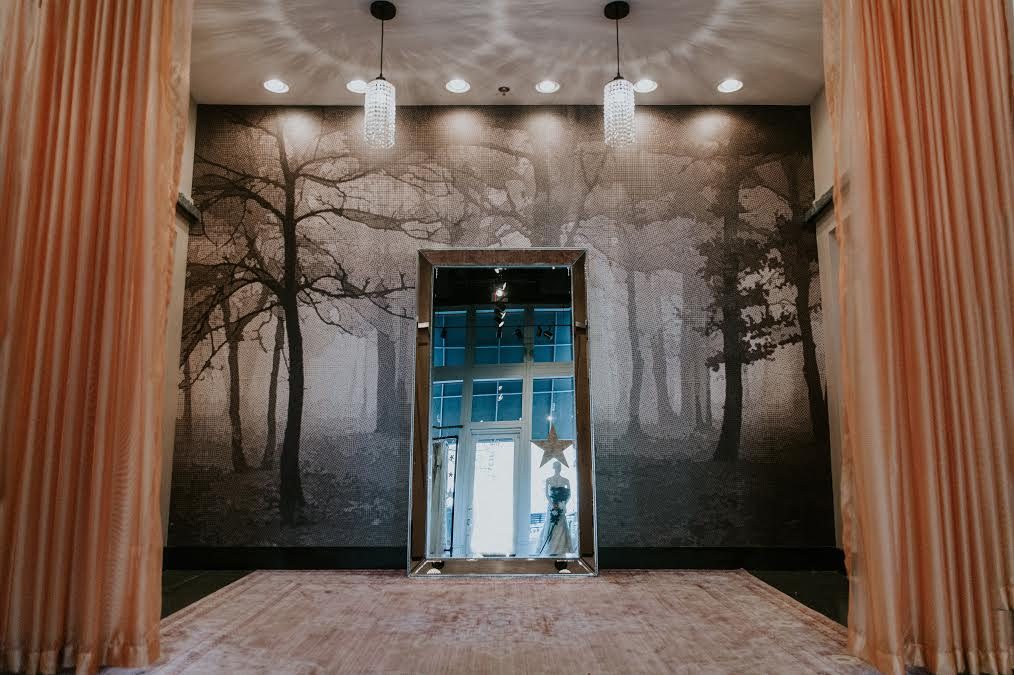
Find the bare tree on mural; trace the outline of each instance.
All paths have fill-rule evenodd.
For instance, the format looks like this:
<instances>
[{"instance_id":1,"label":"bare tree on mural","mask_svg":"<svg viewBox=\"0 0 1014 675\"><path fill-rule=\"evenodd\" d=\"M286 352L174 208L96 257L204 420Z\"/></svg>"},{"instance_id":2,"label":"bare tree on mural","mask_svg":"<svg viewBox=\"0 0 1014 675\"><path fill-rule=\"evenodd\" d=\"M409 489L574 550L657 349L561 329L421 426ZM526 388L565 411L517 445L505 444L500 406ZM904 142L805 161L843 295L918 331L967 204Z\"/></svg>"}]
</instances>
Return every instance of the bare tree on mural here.
<instances>
[{"instance_id":1,"label":"bare tree on mural","mask_svg":"<svg viewBox=\"0 0 1014 675\"><path fill-rule=\"evenodd\" d=\"M641 401L644 385L645 361L643 352L641 319L639 315L638 282L639 276L647 282L654 273L667 270L691 268L697 264L699 254L690 244L695 238L695 225L707 208L707 199L695 185L714 174L714 169L705 156L656 154L658 161L664 162L669 170L662 176L639 176L633 171L641 165L630 165L611 153L591 163L595 183L589 186L584 202L595 201L596 207L582 207L599 215L577 227L568 242L587 242L604 253L611 262L620 266L626 272L627 316L627 331L631 345L631 378L628 398L629 420L625 434L632 439L642 438ZM660 419L674 419L668 383L667 366L660 334L649 337L649 347L653 353L655 381L658 394Z\"/></svg>"},{"instance_id":2,"label":"bare tree on mural","mask_svg":"<svg viewBox=\"0 0 1014 675\"><path fill-rule=\"evenodd\" d=\"M285 341L285 321L283 313L277 312L275 319L275 327L272 350L272 363L269 382L268 405L268 415L266 423L266 438L264 451L260 465L261 469L270 470L274 468L275 457L277 449L277 395L282 357Z\"/></svg>"},{"instance_id":3,"label":"bare tree on mural","mask_svg":"<svg viewBox=\"0 0 1014 675\"><path fill-rule=\"evenodd\" d=\"M693 421L693 428L699 431L712 430L711 389L709 370L706 360L706 348L705 337L698 328L704 324L697 315L698 310L707 306L707 286L696 270L683 275L683 302L679 315L681 320L680 347L681 392L681 416L684 420Z\"/></svg>"},{"instance_id":4,"label":"bare tree on mural","mask_svg":"<svg viewBox=\"0 0 1014 675\"><path fill-rule=\"evenodd\" d=\"M276 444L277 392L281 353L284 343L284 320L277 306L270 309L265 308L269 296L263 289L256 305L236 308L240 313L238 319L233 318L233 306L241 295L227 283L217 284L221 280L219 272L228 271L228 265L220 267L191 263L187 290L191 299L184 314L181 365L183 369L183 380L180 385L184 396L184 423L189 432L192 422L192 388L204 373L210 369L222 349L226 350L228 378L228 407L231 430L230 437L230 458L235 472L244 472L250 469L245 456L241 417L240 346L251 333L265 352L269 351L263 340L263 329L273 316L275 325L268 397L266 446L260 464L261 469L273 469ZM208 352L195 371L192 365L193 352L205 339L211 342ZM221 342L215 343L214 337L219 330L223 335ZM256 320L260 321L251 332L249 326Z\"/></svg>"},{"instance_id":5,"label":"bare tree on mural","mask_svg":"<svg viewBox=\"0 0 1014 675\"><path fill-rule=\"evenodd\" d=\"M796 312L781 303L770 304L769 292L778 274L772 263L771 227L760 227L744 217L748 210L741 200L741 190L765 184L756 170L773 159L771 141L779 139L778 129L767 128L765 133L741 124L733 129L721 154L723 171L711 210L720 220L720 227L715 235L703 242L698 249L704 260L700 274L712 291L714 299L706 308L707 314L702 330L705 335L720 334L721 349L707 361L713 369L723 368L725 377L725 396L721 431L713 456L714 460L736 460L739 455L743 418L743 369L759 359L771 358L778 347L788 343L796 322Z\"/></svg>"},{"instance_id":6,"label":"bare tree on mural","mask_svg":"<svg viewBox=\"0 0 1014 675\"><path fill-rule=\"evenodd\" d=\"M200 208L226 222L228 249L223 251L224 260L212 266L228 280L233 292L254 284L266 289L271 299L260 312L279 307L283 327L289 378L285 423L280 460L279 509L283 524L294 524L305 505L299 461L305 381L301 308L308 308L322 323L341 328L333 303L348 300L367 300L385 312L405 316L392 307L388 298L410 288L401 274L395 282L367 277L358 279L316 236L334 219L350 219L376 229L400 229L407 218L369 212L357 184L376 170L346 147L336 125L329 125L322 112L297 128L286 128L286 116L268 112L251 113L224 111L230 123L245 130L247 147L269 149L255 158L241 151L217 153L216 161L198 154L195 190Z\"/></svg>"},{"instance_id":7,"label":"bare tree on mural","mask_svg":"<svg viewBox=\"0 0 1014 675\"><path fill-rule=\"evenodd\" d=\"M404 406L414 326L403 318L400 270L413 270L418 239L434 246L591 246L589 290L605 320L594 356L611 373L602 397L616 412L602 434L606 453L626 447L633 458L616 470L637 489L667 483L654 460L685 441L693 459L717 453L718 426L739 422L729 459L784 440L787 449L809 452L807 420L780 406L802 400L804 379L816 430L815 401L822 400L813 337L810 296L812 264L797 264L809 244L794 241L795 209L809 178L800 170L797 186L779 168L786 150L802 158L807 143L801 115L745 109L641 110L645 141L624 154L603 146L599 108L524 109L408 109L399 112L399 144L390 151L370 151L360 146L361 109L321 108L201 108L194 196L204 212L208 236L190 239L182 381L214 383L214 389L185 388L181 424L189 419L213 432L193 440L202 453L179 453L180 480L174 479L175 538L181 543L348 545L365 540L384 546L400 537L399 484L380 468L406 434L397 414ZM794 379L744 425L744 407L757 402L745 389L755 383L762 389L788 371ZM245 435L233 435L230 359L237 354ZM271 471L235 477L206 462L228 465L236 437L246 460ZM700 519L700 528L723 532L713 521L748 522L723 493L707 509L731 516ZM740 375L740 399L728 395L710 420L723 368ZM747 481L757 467L697 467L724 486L731 474ZM646 546L659 536L659 528L615 527ZM312 526L278 530L278 511L286 523L327 514ZM302 362L293 367L293 323L301 337ZM615 512L635 523L641 515L618 504ZM658 427L650 422L652 392L657 391ZM749 368L751 360L771 358L773 367ZM722 276L729 262L735 261L734 284ZM758 493L786 488L770 479ZM209 485L224 498L206 501ZM774 353L781 345L796 343L801 348ZM337 391L350 392L346 400L332 401ZM694 496L712 493L694 484ZM760 504L752 494L742 508ZM731 332L736 350L724 348Z\"/></svg>"},{"instance_id":8,"label":"bare tree on mural","mask_svg":"<svg viewBox=\"0 0 1014 675\"><path fill-rule=\"evenodd\" d=\"M761 183L787 205L790 214L777 217L773 234L769 240L772 250L769 256L769 264L782 272L780 278L774 278L772 292L790 288L794 293L793 316L798 330L781 337L781 346L800 342L803 356L803 373L806 384L812 429L819 450L827 450L829 442L829 431L826 401L819 370L810 301L812 284L817 274L817 246L815 233L806 226L805 215L812 201L812 183L809 179L811 165L807 156L785 154L779 158L778 165L781 175Z\"/></svg>"},{"instance_id":9,"label":"bare tree on mural","mask_svg":"<svg viewBox=\"0 0 1014 675\"><path fill-rule=\"evenodd\" d=\"M259 298L253 297L242 287L234 286L219 270L195 263L188 270L188 293L191 299L185 308L181 349L181 364L185 375L180 385L184 395L184 420L189 434L192 421L192 387L213 364L216 357L224 348L229 382L228 411L230 422L230 458L235 472L243 472L249 469L243 449L240 396L239 346L249 325L263 309L268 297L263 292ZM205 340L210 340L210 348L205 359L194 369L191 363L194 349ZM222 332L222 339L216 343L215 334ZM234 306L239 315L233 316Z\"/></svg>"}]
</instances>

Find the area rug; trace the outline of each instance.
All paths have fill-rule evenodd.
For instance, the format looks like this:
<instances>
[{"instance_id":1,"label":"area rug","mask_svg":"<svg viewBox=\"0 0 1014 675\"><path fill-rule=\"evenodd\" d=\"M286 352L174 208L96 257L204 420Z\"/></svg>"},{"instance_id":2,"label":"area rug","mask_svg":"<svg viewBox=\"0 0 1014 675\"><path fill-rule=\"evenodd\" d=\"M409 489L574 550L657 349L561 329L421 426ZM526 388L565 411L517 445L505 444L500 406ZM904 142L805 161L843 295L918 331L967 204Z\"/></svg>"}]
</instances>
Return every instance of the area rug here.
<instances>
[{"instance_id":1,"label":"area rug","mask_svg":"<svg viewBox=\"0 0 1014 675\"><path fill-rule=\"evenodd\" d=\"M596 578L465 578L411 579L393 572L297 571L257 571L162 620L163 657L151 670L107 670L111 673L207 674L412 673L545 673L556 675L579 673L682 673L691 674L768 673L776 674L875 673L871 667L845 653L845 628L784 595L744 571L609 571Z\"/></svg>"}]
</instances>

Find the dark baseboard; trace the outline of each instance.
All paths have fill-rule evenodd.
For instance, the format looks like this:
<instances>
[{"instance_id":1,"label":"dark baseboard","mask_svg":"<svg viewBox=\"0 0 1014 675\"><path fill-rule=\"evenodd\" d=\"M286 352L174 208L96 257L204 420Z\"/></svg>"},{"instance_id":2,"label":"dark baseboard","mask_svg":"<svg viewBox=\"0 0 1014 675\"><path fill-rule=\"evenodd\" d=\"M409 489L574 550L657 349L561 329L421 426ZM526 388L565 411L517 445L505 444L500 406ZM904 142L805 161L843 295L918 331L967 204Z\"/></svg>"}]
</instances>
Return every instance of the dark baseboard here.
<instances>
[{"instance_id":1,"label":"dark baseboard","mask_svg":"<svg viewBox=\"0 0 1014 675\"><path fill-rule=\"evenodd\" d=\"M599 547L599 565L601 569L741 569L764 570L830 570L844 572L844 558L842 550L832 547Z\"/></svg>"},{"instance_id":2,"label":"dark baseboard","mask_svg":"<svg viewBox=\"0 0 1014 675\"><path fill-rule=\"evenodd\" d=\"M772 570L823 570L844 571L844 558L841 550L833 547L599 547L599 565L601 569L735 569ZM166 547L163 556L163 569L202 570L288 569L387 569L406 570L408 550L404 547Z\"/></svg>"},{"instance_id":3,"label":"dark baseboard","mask_svg":"<svg viewBox=\"0 0 1014 675\"><path fill-rule=\"evenodd\" d=\"M165 547L163 554L163 569L192 570L308 569L407 569L407 547L189 547Z\"/></svg>"}]
</instances>

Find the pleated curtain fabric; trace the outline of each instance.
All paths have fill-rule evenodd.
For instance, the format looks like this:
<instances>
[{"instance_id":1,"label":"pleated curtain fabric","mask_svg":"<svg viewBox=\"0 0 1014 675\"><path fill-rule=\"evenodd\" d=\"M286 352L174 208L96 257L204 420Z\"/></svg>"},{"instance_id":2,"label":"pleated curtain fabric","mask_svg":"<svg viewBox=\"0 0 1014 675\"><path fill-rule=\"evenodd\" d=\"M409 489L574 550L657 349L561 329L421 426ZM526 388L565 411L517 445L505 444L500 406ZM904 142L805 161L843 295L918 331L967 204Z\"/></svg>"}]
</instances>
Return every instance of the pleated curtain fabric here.
<instances>
[{"instance_id":1,"label":"pleated curtain fabric","mask_svg":"<svg viewBox=\"0 0 1014 675\"><path fill-rule=\"evenodd\" d=\"M0 1L0 161L2 188L0 195L0 452L0 670L52 673L63 666L90 673L103 665L140 666L158 659L161 549L159 514L160 440L164 346L174 227L174 207L188 96L191 0L41 0Z\"/></svg>"},{"instance_id":2,"label":"pleated curtain fabric","mask_svg":"<svg viewBox=\"0 0 1014 675\"><path fill-rule=\"evenodd\" d=\"M935 673L1010 673L1014 663L1011 609L1014 605L1014 316L1014 140L1008 0L826 0L824 5L826 83L835 139L835 208L840 249L844 423L842 504L847 565L850 579L849 641L852 651L886 673L902 673L906 664L925 667Z\"/></svg>"}]
</instances>

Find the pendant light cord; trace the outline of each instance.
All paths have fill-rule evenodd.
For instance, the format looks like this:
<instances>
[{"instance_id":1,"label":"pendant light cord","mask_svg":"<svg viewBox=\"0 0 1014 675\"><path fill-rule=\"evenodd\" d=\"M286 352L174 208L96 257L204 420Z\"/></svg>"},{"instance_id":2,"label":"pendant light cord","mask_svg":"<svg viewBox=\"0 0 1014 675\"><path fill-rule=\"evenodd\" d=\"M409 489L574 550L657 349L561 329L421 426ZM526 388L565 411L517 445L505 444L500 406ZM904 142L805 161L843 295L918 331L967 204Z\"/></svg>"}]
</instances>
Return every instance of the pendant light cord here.
<instances>
[{"instance_id":1,"label":"pendant light cord","mask_svg":"<svg viewBox=\"0 0 1014 675\"><path fill-rule=\"evenodd\" d=\"M384 27L385 21L381 19L381 30L380 53L380 68L379 79L383 79L383 63L384 41Z\"/></svg>"},{"instance_id":2,"label":"pendant light cord","mask_svg":"<svg viewBox=\"0 0 1014 675\"><path fill-rule=\"evenodd\" d=\"M620 54L619 31L619 19L615 19L616 41L616 51L617 73L617 78L621 78L620 67Z\"/></svg>"}]
</instances>

